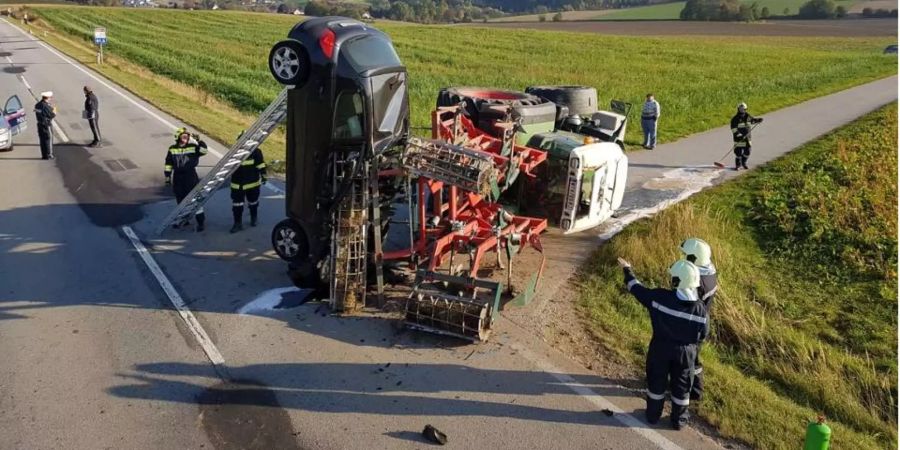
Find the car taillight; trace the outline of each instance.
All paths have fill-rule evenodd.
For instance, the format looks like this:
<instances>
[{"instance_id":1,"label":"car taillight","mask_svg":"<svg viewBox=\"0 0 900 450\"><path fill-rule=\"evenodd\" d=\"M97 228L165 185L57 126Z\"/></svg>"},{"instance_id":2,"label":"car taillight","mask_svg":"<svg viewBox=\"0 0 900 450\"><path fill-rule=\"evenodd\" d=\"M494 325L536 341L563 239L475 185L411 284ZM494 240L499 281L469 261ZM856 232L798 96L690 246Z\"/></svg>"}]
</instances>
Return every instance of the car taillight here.
<instances>
[{"instance_id":1,"label":"car taillight","mask_svg":"<svg viewBox=\"0 0 900 450\"><path fill-rule=\"evenodd\" d=\"M335 38L335 34L331 29L326 29L324 33L320 36L319 40L319 44L321 49L326 57L330 59L332 58L334 52Z\"/></svg>"}]
</instances>

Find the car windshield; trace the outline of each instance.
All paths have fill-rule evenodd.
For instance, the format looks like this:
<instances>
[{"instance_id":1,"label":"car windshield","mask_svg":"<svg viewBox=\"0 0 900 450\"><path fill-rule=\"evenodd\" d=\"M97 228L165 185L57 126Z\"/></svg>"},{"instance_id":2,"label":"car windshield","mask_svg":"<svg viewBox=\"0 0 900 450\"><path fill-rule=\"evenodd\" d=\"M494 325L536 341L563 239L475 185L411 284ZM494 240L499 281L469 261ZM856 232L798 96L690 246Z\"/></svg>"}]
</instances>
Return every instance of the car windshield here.
<instances>
[{"instance_id":1,"label":"car windshield","mask_svg":"<svg viewBox=\"0 0 900 450\"><path fill-rule=\"evenodd\" d=\"M358 38L352 39L342 45L341 54L356 72L360 73L373 68L390 67L395 67L403 65L390 42L384 38L376 35L365 35Z\"/></svg>"}]
</instances>

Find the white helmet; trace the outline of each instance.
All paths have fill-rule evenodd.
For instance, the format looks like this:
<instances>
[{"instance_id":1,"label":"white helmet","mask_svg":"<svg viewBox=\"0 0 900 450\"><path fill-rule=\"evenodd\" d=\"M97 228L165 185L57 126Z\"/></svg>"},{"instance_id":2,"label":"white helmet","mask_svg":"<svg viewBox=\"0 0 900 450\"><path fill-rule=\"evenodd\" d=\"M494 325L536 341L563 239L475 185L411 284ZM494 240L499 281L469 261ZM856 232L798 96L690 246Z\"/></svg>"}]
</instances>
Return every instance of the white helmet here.
<instances>
[{"instance_id":1,"label":"white helmet","mask_svg":"<svg viewBox=\"0 0 900 450\"><path fill-rule=\"evenodd\" d=\"M687 257L693 256L694 260L693 263L698 266L710 266L711 262L711 249L708 243L701 239L697 238L689 238L681 244L680 249L685 255Z\"/></svg>"},{"instance_id":2,"label":"white helmet","mask_svg":"<svg viewBox=\"0 0 900 450\"><path fill-rule=\"evenodd\" d=\"M699 269L692 263L686 260L678 260L669 269L669 274L678 280L677 289L695 289L700 286L700 278Z\"/></svg>"},{"instance_id":3,"label":"white helmet","mask_svg":"<svg viewBox=\"0 0 900 450\"><path fill-rule=\"evenodd\" d=\"M746 103L742 102L738 104L737 108L738 112L744 112L746 111L748 107Z\"/></svg>"}]
</instances>

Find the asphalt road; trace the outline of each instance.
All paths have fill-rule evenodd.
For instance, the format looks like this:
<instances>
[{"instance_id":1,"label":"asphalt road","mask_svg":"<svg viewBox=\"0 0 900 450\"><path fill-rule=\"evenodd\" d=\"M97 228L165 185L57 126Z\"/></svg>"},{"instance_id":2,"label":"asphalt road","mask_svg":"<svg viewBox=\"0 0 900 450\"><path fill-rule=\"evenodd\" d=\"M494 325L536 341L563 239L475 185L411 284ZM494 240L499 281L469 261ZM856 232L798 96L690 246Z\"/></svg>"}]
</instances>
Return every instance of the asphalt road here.
<instances>
[{"instance_id":1,"label":"asphalt road","mask_svg":"<svg viewBox=\"0 0 900 450\"><path fill-rule=\"evenodd\" d=\"M268 290L291 287L283 265L269 248L269 229L283 217L283 198L274 189L264 192L261 226L230 236L230 203L224 190L209 204L207 232L171 231L154 238L149 231L175 205L161 185L163 157L178 122L0 20L0 99L16 93L29 105L32 91L54 90L62 133L56 161L40 161L34 127L16 139L16 151L0 154L0 305L0 449L85 448L316 448L423 448L418 432L429 422L449 435L451 448L583 448L638 449L717 448L716 443L690 429L679 432L643 424L640 393L620 387L621 381L601 378L549 348L527 331L501 320L494 339L478 346L396 329L392 321L380 316L345 318L329 316L323 304L295 304L293 295L266 296ZM91 134L80 117L83 84L92 85L100 99L104 148L84 148ZM156 273L136 248L149 246ZM141 240L137 247L129 237L132 229ZM262 305L270 297L284 308ZM699 150L719 154L719 148Z\"/></svg>"}]
</instances>

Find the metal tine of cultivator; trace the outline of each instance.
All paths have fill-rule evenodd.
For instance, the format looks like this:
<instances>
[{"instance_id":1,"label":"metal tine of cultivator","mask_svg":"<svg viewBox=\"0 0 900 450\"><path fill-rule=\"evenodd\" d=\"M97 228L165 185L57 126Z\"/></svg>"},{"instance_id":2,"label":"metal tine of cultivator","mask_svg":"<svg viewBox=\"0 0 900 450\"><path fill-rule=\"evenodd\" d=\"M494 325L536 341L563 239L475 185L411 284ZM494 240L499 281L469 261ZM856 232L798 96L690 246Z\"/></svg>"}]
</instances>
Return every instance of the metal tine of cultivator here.
<instances>
[{"instance_id":1,"label":"metal tine of cultivator","mask_svg":"<svg viewBox=\"0 0 900 450\"><path fill-rule=\"evenodd\" d=\"M461 188L468 191L482 195L489 195L492 186L496 181L496 171L491 155L459 146L436 140L429 140L417 138L410 138L400 163L409 174L428 178Z\"/></svg>"}]
</instances>

